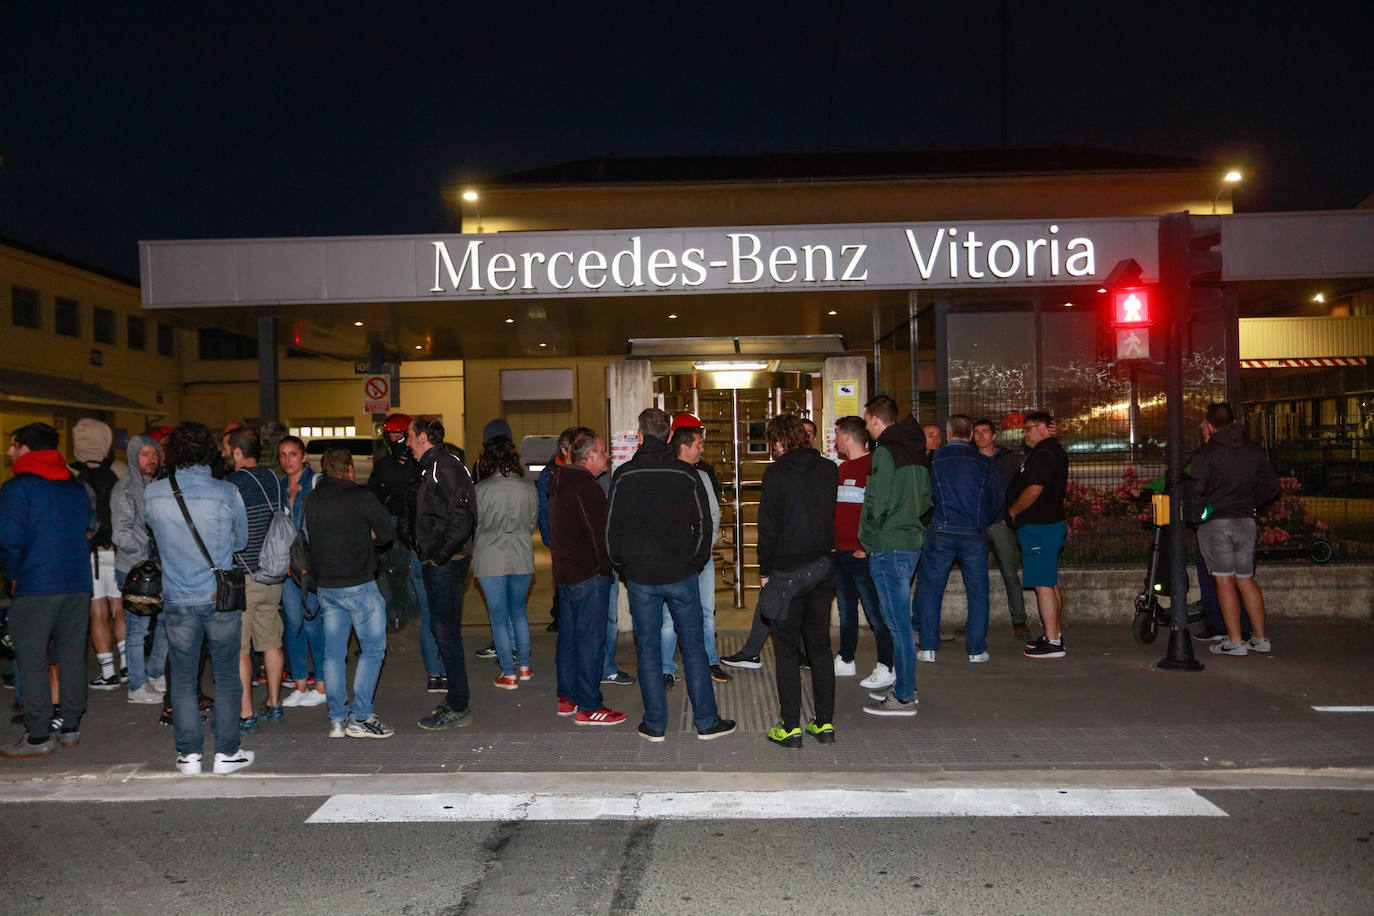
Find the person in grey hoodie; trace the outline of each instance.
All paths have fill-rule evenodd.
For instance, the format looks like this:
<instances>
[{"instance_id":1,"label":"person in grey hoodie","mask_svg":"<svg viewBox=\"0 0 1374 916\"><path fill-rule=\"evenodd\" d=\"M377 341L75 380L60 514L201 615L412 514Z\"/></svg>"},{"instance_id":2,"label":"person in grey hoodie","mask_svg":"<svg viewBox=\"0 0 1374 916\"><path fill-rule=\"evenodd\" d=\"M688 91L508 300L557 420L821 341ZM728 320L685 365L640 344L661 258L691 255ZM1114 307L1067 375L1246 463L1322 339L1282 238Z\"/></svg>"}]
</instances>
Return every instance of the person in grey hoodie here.
<instances>
[{"instance_id":1,"label":"person in grey hoodie","mask_svg":"<svg viewBox=\"0 0 1374 916\"><path fill-rule=\"evenodd\" d=\"M493 683L501 689L516 689L520 682L531 680L530 645L526 600L534 572L532 536L538 521L539 498L534 482L524 477L518 452L511 437L499 434L485 443L476 467L475 495L477 518L472 569L487 603L500 673Z\"/></svg>"},{"instance_id":2,"label":"person in grey hoodie","mask_svg":"<svg viewBox=\"0 0 1374 916\"><path fill-rule=\"evenodd\" d=\"M129 470L115 486L111 495L112 536L115 548L114 560L116 580L121 589L129 572L138 564L157 555L146 524L144 491L147 484L159 478L163 471L163 452L156 440L146 435L130 436L127 451ZM167 654L165 626L161 614L151 618L128 613L126 617L126 645L128 676L128 703L151 704L160 702L166 687L164 672ZM150 627L155 625L151 651L145 662L144 651Z\"/></svg>"}]
</instances>

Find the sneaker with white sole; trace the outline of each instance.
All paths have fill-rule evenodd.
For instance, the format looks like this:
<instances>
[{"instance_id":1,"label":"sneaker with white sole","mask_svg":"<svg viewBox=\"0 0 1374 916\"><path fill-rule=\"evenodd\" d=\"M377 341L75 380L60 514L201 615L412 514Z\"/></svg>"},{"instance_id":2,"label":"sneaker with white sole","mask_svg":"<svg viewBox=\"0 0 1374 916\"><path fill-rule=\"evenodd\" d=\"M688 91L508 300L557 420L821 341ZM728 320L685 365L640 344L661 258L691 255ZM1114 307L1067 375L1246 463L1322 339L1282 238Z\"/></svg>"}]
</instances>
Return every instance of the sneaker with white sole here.
<instances>
[{"instance_id":1,"label":"sneaker with white sole","mask_svg":"<svg viewBox=\"0 0 1374 916\"><path fill-rule=\"evenodd\" d=\"M857 675L855 661L845 661L838 653L834 658L834 676L839 677L848 677Z\"/></svg>"},{"instance_id":2,"label":"sneaker with white sole","mask_svg":"<svg viewBox=\"0 0 1374 916\"><path fill-rule=\"evenodd\" d=\"M136 689L129 691L127 697L127 702L133 704L156 704L162 702L162 692L153 688L151 682L148 682Z\"/></svg>"},{"instance_id":3,"label":"sneaker with white sole","mask_svg":"<svg viewBox=\"0 0 1374 916\"><path fill-rule=\"evenodd\" d=\"M759 669L762 667L760 655L747 655L743 653L737 653L732 655L720 657L721 663L734 667L750 669Z\"/></svg>"},{"instance_id":4,"label":"sneaker with white sole","mask_svg":"<svg viewBox=\"0 0 1374 916\"><path fill-rule=\"evenodd\" d=\"M982 663L990 661L990 655L987 651L975 654L970 654L967 660L971 663Z\"/></svg>"},{"instance_id":5,"label":"sneaker with white sole","mask_svg":"<svg viewBox=\"0 0 1374 916\"><path fill-rule=\"evenodd\" d=\"M923 662L934 663L936 660L936 652L933 650L919 650L917 653L917 660Z\"/></svg>"},{"instance_id":6,"label":"sneaker with white sole","mask_svg":"<svg viewBox=\"0 0 1374 916\"><path fill-rule=\"evenodd\" d=\"M1244 656L1248 654L1248 650L1247 645L1244 641L1232 643L1228 640L1209 644L1209 651L1214 654L1220 655L1237 656Z\"/></svg>"},{"instance_id":7,"label":"sneaker with white sole","mask_svg":"<svg viewBox=\"0 0 1374 916\"><path fill-rule=\"evenodd\" d=\"M877 703L863 707L865 713L880 716L915 716L917 712L917 703L915 699L904 702L896 698L895 694L890 691Z\"/></svg>"},{"instance_id":8,"label":"sneaker with white sole","mask_svg":"<svg viewBox=\"0 0 1374 916\"><path fill-rule=\"evenodd\" d=\"M890 667L882 663L878 663L871 674L859 683L861 687L873 690L884 690L895 683L895 674Z\"/></svg>"},{"instance_id":9,"label":"sneaker with white sole","mask_svg":"<svg viewBox=\"0 0 1374 916\"><path fill-rule=\"evenodd\" d=\"M253 751L239 749L238 751L228 754L217 752L213 766L213 772L217 775L226 775L250 766L254 762L255 755Z\"/></svg>"},{"instance_id":10,"label":"sneaker with white sole","mask_svg":"<svg viewBox=\"0 0 1374 916\"><path fill-rule=\"evenodd\" d=\"M164 694L167 688L165 676L148 677L146 684L150 686L159 694Z\"/></svg>"},{"instance_id":11,"label":"sneaker with white sole","mask_svg":"<svg viewBox=\"0 0 1374 916\"><path fill-rule=\"evenodd\" d=\"M103 676L98 676L89 682L88 687L93 690L103 690L105 691L118 689L121 684L118 672L107 677Z\"/></svg>"},{"instance_id":12,"label":"sneaker with white sole","mask_svg":"<svg viewBox=\"0 0 1374 916\"><path fill-rule=\"evenodd\" d=\"M367 719L357 720L350 716L345 727L346 737L355 738L367 738L384 739L395 735L395 730L382 722L374 712Z\"/></svg>"},{"instance_id":13,"label":"sneaker with white sole","mask_svg":"<svg viewBox=\"0 0 1374 916\"><path fill-rule=\"evenodd\" d=\"M177 756L176 764L178 771L183 775L199 775L202 771L202 754L198 753L191 753Z\"/></svg>"},{"instance_id":14,"label":"sneaker with white sole","mask_svg":"<svg viewBox=\"0 0 1374 916\"><path fill-rule=\"evenodd\" d=\"M880 691L873 691L868 694L873 700L882 700L890 694L891 690L884 690ZM919 692L917 691L913 693L912 703L919 704Z\"/></svg>"},{"instance_id":15,"label":"sneaker with white sole","mask_svg":"<svg viewBox=\"0 0 1374 916\"><path fill-rule=\"evenodd\" d=\"M602 707L598 710L589 712L578 708L573 718L574 725L583 726L613 726L626 721L625 713L612 710L606 707Z\"/></svg>"},{"instance_id":16,"label":"sneaker with white sole","mask_svg":"<svg viewBox=\"0 0 1374 916\"><path fill-rule=\"evenodd\" d=\"M327 702L327 697L325 693L315 689L304 691L304 695L297 703L297 707L312 707L322 705Z\"/></svg>"},{"instance_id":17,"label":"sneaker with white sole","mask_svg":"<svg viewBox=\"0 0 1374 916\"><path fill-rule=\"evenodd\" d=\"M346 725L345 721L331 721L328 737L332 739L337 738L342 738L346 737Z\"/></svg>"},{"instance_id":18,"label":"sneaker with white sole","mask_svg":"<svg viewBox=\"0 0 1374 916\"><path fill-rule=\"evenodd\" d=\"M297 689L292 689L281 701L281 705L286 708L294 708L299 706L302 700L306 698L308 692Z\"/></svg>"},{"instance_id":19,"label":"sneaker with white sole","mask_svg":"<svg viewBox=\"0 0 1374 916\"><path fill-rule=\"evenodd\" d=\"M1271 644L1269 638L1252 637L1247 641L1247 646L1250 651L1267 653L1271 651Z\"/></svg>"}]
</instances>

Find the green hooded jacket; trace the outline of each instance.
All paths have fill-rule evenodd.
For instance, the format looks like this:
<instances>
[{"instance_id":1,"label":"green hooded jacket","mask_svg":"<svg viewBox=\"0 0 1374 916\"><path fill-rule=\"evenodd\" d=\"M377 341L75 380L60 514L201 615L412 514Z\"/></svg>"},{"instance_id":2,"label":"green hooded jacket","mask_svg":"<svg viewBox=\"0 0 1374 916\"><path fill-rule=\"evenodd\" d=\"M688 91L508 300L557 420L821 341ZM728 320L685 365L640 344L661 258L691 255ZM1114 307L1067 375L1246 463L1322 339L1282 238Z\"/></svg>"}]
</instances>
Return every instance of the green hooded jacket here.
<instances>
[{"instance_id":1,"label":"green hooded jacket","mask_svg":"<svg viewBox=\"0 0 1374 916\"><path fill-rule=\"evenodd\" d=\"M921 462L924 451L925 437L921 426L913 417L907 416L887 428L878 438L866 484L858 535L864 550L869 554L889 550L917 550L923 548L925 528L920 518L932 507L929 474Z\"/></svg>"}]
</instances>

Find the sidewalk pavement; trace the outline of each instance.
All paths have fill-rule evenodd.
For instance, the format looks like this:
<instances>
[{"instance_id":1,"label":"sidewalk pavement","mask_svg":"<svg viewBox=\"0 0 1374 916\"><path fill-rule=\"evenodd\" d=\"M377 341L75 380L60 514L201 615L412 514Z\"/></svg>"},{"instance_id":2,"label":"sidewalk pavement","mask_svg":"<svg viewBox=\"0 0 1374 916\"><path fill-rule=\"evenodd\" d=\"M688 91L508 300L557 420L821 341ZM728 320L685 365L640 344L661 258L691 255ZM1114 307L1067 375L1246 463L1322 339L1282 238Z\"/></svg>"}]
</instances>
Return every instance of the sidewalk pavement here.
<instances>
[{"instance_id":1,"label":"sidewalk pavement","mask_svg":"<svg viewBox=\"0 0 1374 916\"><path fill-rule=\"evenodd\" d=\"M495 688L496 663L470 658L490 637L486 624L465 626L474 719L469 728L424 732L415 722L443 697L425 692L416 620L392 634L375 702L377 713L398 731L390 740L328 740L326 707L286 710L286 720L242 739L258 756L250 772L256 776L377 775L526 772L582 774L678 772L718 773L947 774L969 772L1233 770L1237 768L1374 768L1374 713L1317 712L1312 706L1374 705L1374 625L1286 622L1270 632L1275 651L1238 658L1212 656L1203 642L1194 642L1205 672L1185 673L1159 670L1168 634L1148 648L1133 641L1128 624L1066 629L1068 657L1057 660L1027 660L1007 624L999 624L989 638L990 663L969 665L960 639L944 643L935 663L918 663L919 714L913 718L880 718L862 713L869 694L857 684L874 666L871 635L861 634L857 677L837 679L836 744L791 750L770 745L762 734L777 718L771 647L765 649L763 670L730 669L732 682L713 685L721 715L739 720L736 734L710 742L697 741L683 683L670 692L669 741L650 745L634 731L643 710L637 687L604 686L607 704L628 714L627 723L611 728L579 727L555 715L554 635L545 633L543 615L532 600L534 679L511 691ZM158 707L128 704L123 691L91 692L80 745L37 760L0 760L0 794L34 778L152 776L174 773L172 729L158 724ZM717 633L722 656L737 650L747 634L739 628ZM619 666L636 675L631 634L620 634ZM738 627L739 612L725 612L721 620ZM254 701L261 706L265 688L257 687ZM483 606L468 604L469 619Z\"/></svg>"}]
</instances>

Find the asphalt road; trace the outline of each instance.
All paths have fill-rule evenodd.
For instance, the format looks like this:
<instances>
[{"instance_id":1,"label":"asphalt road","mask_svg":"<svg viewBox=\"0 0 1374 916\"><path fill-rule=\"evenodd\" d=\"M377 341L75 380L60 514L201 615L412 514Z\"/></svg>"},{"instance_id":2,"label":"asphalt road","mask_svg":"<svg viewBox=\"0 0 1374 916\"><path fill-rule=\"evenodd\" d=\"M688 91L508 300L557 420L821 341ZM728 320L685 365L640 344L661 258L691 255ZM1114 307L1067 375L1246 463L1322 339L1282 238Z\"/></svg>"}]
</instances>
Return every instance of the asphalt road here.
<instances>
[{"instance_id":1,"label":"asphalt road","mask_svg":"<svg viewBox=\"0 0 1374 916\"><path fill-rule=\"evenodd\" d=\"M1198 789L1196 793L1227 816L1111 817L1082 816L640 820L407 823L306 823L328 797L298 796L120 801L18 802L0 805L0 896L5 913L408 913L427 914L758 913L1369 913L1374 895L1374 793L1366 789ZM578 791L578 776L568 775L566 791Z\"/></svg>"}]
</instances>

